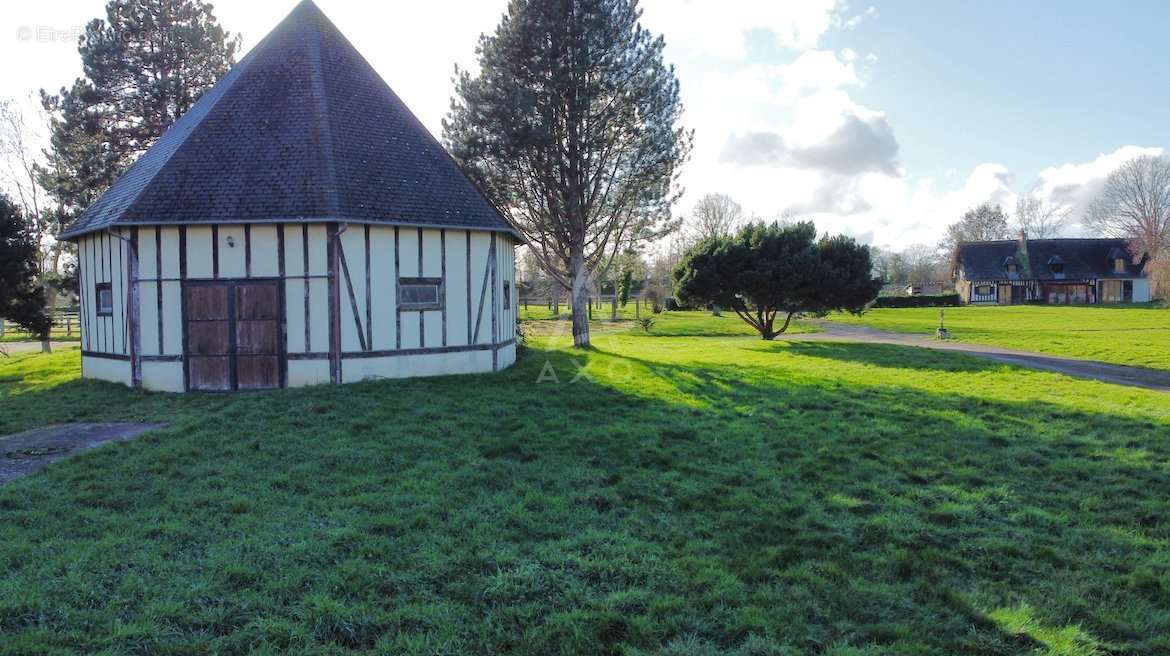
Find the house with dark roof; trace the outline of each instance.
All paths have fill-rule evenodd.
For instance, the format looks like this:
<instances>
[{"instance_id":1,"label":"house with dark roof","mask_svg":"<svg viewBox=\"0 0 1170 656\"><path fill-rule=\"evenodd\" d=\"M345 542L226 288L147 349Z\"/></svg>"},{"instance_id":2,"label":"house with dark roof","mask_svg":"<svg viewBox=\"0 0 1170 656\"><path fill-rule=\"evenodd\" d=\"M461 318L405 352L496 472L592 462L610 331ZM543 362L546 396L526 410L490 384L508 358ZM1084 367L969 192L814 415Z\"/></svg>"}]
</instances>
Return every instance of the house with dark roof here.
<instances>
[{"instance_id":1,"label":"house with dark roof","mask_svg":"<svg viewBox=\"0 0 1170 656\"><path fill-rule=\"evenodd\" d=\"M957 250L954 265L957 292L964 303L1005 305L1028 303L1067 304L1109 304L1149 302L1151 293L1146 267L1149 257L1135 251L1127 239L1030 239L1022 232L1017 240L990 241L961 243Z\"/></svg>"},{"instance_id":2,"label":"house with dark roof","mask_svg":"<svg viewBox=\"0 0 1170 656\"><path fill-rule=\"evenodd\" d=\"M520 237L376 72L310 0L305 0L169 129L62 236L77 243L80 269L83 375L158 390L242 390L399 377L498 370L514 362L516 325L514 248Z\"/></svg>"}]
</instances>

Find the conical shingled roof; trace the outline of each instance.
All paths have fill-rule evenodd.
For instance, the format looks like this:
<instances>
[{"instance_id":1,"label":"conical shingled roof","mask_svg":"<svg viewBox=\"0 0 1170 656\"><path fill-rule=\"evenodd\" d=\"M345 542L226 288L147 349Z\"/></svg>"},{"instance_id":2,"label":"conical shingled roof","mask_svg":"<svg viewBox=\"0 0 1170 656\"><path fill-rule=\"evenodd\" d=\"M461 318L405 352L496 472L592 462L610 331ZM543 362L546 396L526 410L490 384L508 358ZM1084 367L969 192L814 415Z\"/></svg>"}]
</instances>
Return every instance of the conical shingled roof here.
<instances>
[{"instance_id":1,"label":"conical shingled roof","mask_svg":"<svg viewBox=\"0 0 1170 656\"><path fill-rule=\"evenodd\" d=\"M311 0L304 0L267 36L184 115L61 236L71 238L116 225L321 221L344 221L515 232L367 62Z\"/></svg>"}]
</instances>

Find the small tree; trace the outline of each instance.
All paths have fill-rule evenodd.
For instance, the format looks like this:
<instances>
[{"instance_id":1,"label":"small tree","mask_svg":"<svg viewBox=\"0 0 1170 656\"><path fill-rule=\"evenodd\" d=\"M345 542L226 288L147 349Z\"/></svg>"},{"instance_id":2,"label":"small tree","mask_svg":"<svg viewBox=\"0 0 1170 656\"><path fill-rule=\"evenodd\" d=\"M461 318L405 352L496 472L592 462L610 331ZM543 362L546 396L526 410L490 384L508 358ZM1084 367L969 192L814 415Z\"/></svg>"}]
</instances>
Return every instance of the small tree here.
<instances>
[{"instance_id":1,"label":"small tree","mask_svg":"<svg viewBox=\"0 0 1170 656\"><path fill-rule=\"evenodd\" d=\"M1015 224L1017 228L1031 238L1044 239L1057 237L1063 230L1071 212L1070 208L1049 203L1034 193L1020 195L1016 201Z\"/></svg>"},{"instance_id":2,"label":"small tree","mask_svg":"<svg viewBox=\"0 0 1170 656\"><path fill-rule=\"evenodd\" d=\"M732 233L744 215L742 207L728 195L714 193L703 196L696 204L690 217L685 224L695 243L704 239L724 237Z\"/></svg>"},{"instance_id":3,"label":"small tree","mask_svg":"<svg viewBox=\"0 0 1170 656\"><path fill-rule=\"evenodd\" d=\"M750 223L733 236L702 241L688 253L673 272L676 295L689 305L711 303L730 308L768 341L787 331L793 316L799 312L822 314L838 309L858 313L881 291L881 280L873 277L869 249L844 236L816 239L816 227L810 222L783 225L775 223ZM779 329L774 328L775 318L783 313L785 319Z\"/></svg>"},{"instance_id":4,"label":"small tree","mask_svg":"<svg viewBox=\"0 0 1170 656\"><path fill-rule=\"evenodd\" d=\"M50 330L50 318L45 311L45 291L38 279L39 250L27 223L22 216L20 208L4 195L0 194L0 319L8 319L40 339L48 340Z\"/></svg>"},{"instance_id":5,"label":"small tree","mask_svg":"<svg viewBox=\"0 0 1170 656\"><path fill-rule=\"evenodd\" d=\"M629 301L633 285L633 272L627 269L622 272L618 285L618 301L622 309L626 307Z\"/></svg>"},{"instance_id":6,"label":"small tree","mask_svg":"<svg viewBox=\"0 0 1170 656\"><path fill-rule=\"evenodd\" d=\"M1149 267L1156 295L1170 300L1170 158L1165 156L1157 157L1147 155L1130 160L1109 175L1100 194L1089 207L1085 218L1088 225L1109 235L1132 240L1138 249L1151 257Z\"/></svg>"}]
</instances>

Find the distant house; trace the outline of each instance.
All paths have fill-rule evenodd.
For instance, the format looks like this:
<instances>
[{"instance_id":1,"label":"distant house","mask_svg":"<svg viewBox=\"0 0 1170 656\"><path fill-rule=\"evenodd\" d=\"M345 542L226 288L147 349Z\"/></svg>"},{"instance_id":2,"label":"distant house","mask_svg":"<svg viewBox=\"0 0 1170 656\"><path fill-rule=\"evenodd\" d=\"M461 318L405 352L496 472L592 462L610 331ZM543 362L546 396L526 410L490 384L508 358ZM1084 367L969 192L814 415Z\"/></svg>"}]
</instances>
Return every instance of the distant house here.
<instances>
[{"instance_id":1,"label":"distant house","mask_svg":"<svg viewBox=\"0 0 1170 656\"><path fill-rule=\"evenodd\" d=\"M943 294L944 288L944 283L938 282L912 282L907 285L903 291L906 296L930 296Z\"/></svg>"},{"instance_id":2,"label":"distant house","mask_svg":"<svg viewBox=\"0 0 1170 656\"><path fill-rule=\"evenodd\" d=\"M1145 266L1149 257L1134 252L1129 242L1123 239L1029 239L1022 233L1018 240L1012 240L962 243L959 247L955 264L956 289L964 303L1005 305L1026 303L1085 304L1138 303L1150 301L1150 286Z\"/></svg>"},{"instance_id":3,"label":"distant house","mask_svg":"<svg viewBox=\"0 0 1170 656\"><path fill-rule=\"evenodd\" d=\"M231 391L359 381L364 379L494 371L514 363L516 352L514 249L520 237L376 72L311 1L305 0L163 135L62 236L78 246L81 296L82 375L160 391Z\"/></svg>"}]
</instances>

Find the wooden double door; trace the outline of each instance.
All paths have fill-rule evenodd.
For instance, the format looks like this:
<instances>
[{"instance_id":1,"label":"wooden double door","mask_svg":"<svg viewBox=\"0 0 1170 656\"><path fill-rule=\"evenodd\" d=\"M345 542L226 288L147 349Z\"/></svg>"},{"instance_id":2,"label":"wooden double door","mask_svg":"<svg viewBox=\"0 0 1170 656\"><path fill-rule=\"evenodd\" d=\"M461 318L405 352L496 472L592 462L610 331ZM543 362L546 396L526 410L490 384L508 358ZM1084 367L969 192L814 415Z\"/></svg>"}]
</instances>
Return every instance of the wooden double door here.
<instances>
[{"instance_id":1,"label":"wooden double door","mask_svg":"<svg viewBox=\"0 0 1170 656\"><path fill-rule=\"evenodd\" d=\"M197 391L257 390L279 388L285 385L285 368L283 324L283 291L278 280L239 279L234 280L185 281L183 287L185 377L187 389Z\"/></svg>"}]
</instances>

